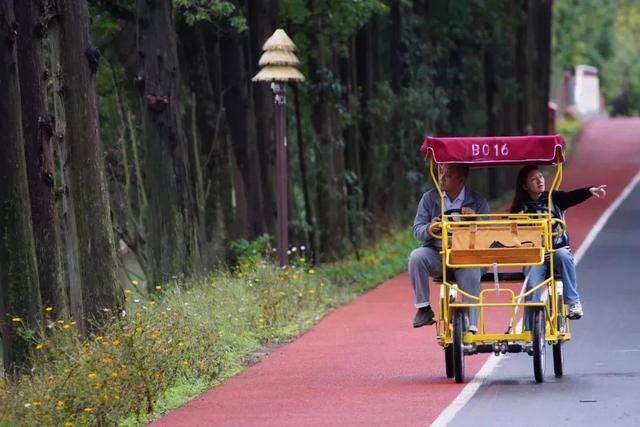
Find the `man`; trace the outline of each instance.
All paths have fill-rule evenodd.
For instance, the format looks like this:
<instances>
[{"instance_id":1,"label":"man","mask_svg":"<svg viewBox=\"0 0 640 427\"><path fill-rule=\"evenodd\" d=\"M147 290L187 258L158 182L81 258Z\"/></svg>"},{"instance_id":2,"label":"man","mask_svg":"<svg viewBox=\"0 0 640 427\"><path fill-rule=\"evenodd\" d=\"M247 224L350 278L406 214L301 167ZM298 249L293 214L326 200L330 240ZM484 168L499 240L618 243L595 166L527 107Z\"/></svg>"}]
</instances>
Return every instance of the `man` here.
<instances>
[{"instance_id":1,"label":"man","mask_svg":"<svg viewBox=\"0 0 640 427\"><path fill-rule=\"evenodd\" d=\"M435 324L434 313L430 305L429 294L429 276L436 278L442 277L442 259L440 254L442 241L431 237L428 231L432 222L440 222L440 200L437 190L433 189L423 195L418 206L413 228L413 232L416 239L423 242L423 246L413 250L409 257L408 270L415 294L416 300L415 307L418 309L413 322L414 328ZM454 209L461 209L462 214L489 213L489 207L485 198L465 187L469 171L467 166L458 164L448 164L439 167L439 185L444 194L445 212ZM473 295L478 295L480 291L480 281L482 273L480 268L460 268L453 271L458 286L465 291ZM478 309L474 308L469 311L469 325L467 329L471 332L477 332ZM468 298L464 298L469 302L478 302Z\"/></svg>"}]
</instances>

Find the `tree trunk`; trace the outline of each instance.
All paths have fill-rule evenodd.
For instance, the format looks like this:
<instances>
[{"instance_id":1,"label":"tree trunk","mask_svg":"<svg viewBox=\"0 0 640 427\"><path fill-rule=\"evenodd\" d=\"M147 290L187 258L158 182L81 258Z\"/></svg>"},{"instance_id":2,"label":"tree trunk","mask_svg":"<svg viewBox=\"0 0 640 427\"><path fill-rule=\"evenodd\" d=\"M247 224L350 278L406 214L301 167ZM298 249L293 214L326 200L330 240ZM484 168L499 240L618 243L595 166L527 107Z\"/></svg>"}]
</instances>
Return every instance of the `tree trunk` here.
<instances>
[{"instance_id":1,"label":"tree trunk","mask_svg":"<svg viewBox=\"0 0 640 427\"><path fill-rule=\"evenodd\" d=\"M39 0L19 1L20 6L16 10L16 17L19 26L18 51L20 70L22 117L26 154L26 161L33 226L41 296L43 305L53 308L52 317L57 318L67 312L67 300L60 269L60 253L57 229L58 222L55 201L55 174L52 138L54 127L54 118L49 114L47 102L47 83L49 72L44 65L43 33L47 20L46 11L47 1Z\"/></svg>"},{"instance_id":2,"label":"tree trunk","mask_svg":"<svg viewBox=\"0 0 640 427\"><path fill-rule=\"evenodd\" d=\"M117 265L104 166L102 145L99 132L96 92L96 73L100 54L89 39L89 12L87 2L80 1L60 3L60 27L62 86L62 94L67 122L65 139L67 150L66 167L68 171L68 184L70 203L77 234L74 244L77 248L79 272L81 281L84 316L79 322L97 318L120 307L122 302L122 291L117 281Z\"/></svg>"},{"instance_id":3,"label":"tree trunk","mask_svg":"<svg viewBox=\"0 0 640 427\"><path fill-rule=\"evenodd\" d=\"M310 252L310 262L315 262L317 250L316 245L316 237L317 224L316 217L313 212L310 195L308 174L307 170L306 157L307 150L302 129L302 118L300 102L300 94L297 85L292 85L292 90L294 98L294 106L296 126L298 160L300 171L300 177L303 196L305 223L305 238L306 246Z\"/></svg>"},{"instance_id":4,"label":"tree trunk","mask_svg":"<svg viewBox=\"0 0 640 427\"><path fill-rule=\"evenodd\" d=\"M3 356L5 372L12 373L27 362L28 342L16 332L16 326L22 325L35 330L41 325L41 306L38 277L30 209L21 114L21 106L16 38L18 34L14 13L13 0L0 0L0 92L0 134L3 138L0 148L0 320L3 348Z\"/></svg>"},{"instance_id":5,"label":"tree trunk","mask_svg":"<svg viewBox=\"0 0 640 427\"><path fill-rule=\"evenodd\" d=\"M375 95L375 81L373 29L370 22L362 28L356 37L356 44L357 80L361 94L360 101L361 120L359 124L363 143L359 145L360 171L364 197L364 207L372 212L383 198L378 192L376 175L381 166L376 155L379 151L379 141L375 126L375 121L370 112L369 105Z\"/></svg>"},{"instance_id":6,"label":"tree trunk","mask_svg":"<svg viewBox=\"0 0 640 427\"><path fill-rule=\"evenodd\" d=\"M532 16L530 19L530 26L534 34L532 37L534 41L537 54L537 60L533 61L532 68L532 75L535 76L534 81L534 92L536 96L534 100L533 113L534 117L533 126L534 133L541 134L546 134L548 130L548 116L547 111L550 92L551 58L551 37L553 0L544 0L540 1L532 2Z\"/></svg>"},{"instance_id":7,"label":"tree trunk","mask_svg":"<svg viewBox=\"0 0 640 427\"><path fill-rule=\"evenodd\" d=\"M277 214L276 210L275 179L276 174L275 165L275 153L273 95L268 83L260 83L252 85L256 125L255 126L257 137L256 141L260 163L260 177L263 184L262 188L265 224L267 231L270 235L275 235ZM263 51L262 46L275 29L276 7L276 0L252 0L251 5L248 9L249 31L251 51L251 60L248 67L250 74L257 72L259 68L258 63Z\"/></svg>"},{"instance_id":8,"label":"tree trunk","mask_svg":"<svg viewBox=\"0 0 640 427\"><path fill-rule=\"evenodd\" d=\"M228 211L223 213L221 199L223 192L223 182L218 175L226 170L222 152L226 141L223 129L225 125L221 96L214 91L214 83L210 77L214 74L210 69L208 58L209 50L213 50L217 44L217 39L206 39L205 29L210 23L197 23L190 26L185 23L180 23L178 30L182 55L181 62L195 101L195 119L198 136L198 151L191 154L193 168L195 203L199 226L199 239L200 253L205 261L204 266L210 269L224 259L224 251L227 235L222 218L223 215L233 215Z\"/></svg>"},{"instance_id":9,"label":"tree trunk","mask_svg":"<svg viewBox=\"0 0 640 427\"><path fill-rule=\"evenodd\" d=\"M233 166L229 128L224 115L224 89L222 77L222 60L220 50L219 36L215 33L213 25L207 25L203 31L203 40L217 40L212 44L207 42L207 60L209 68L209 79L212 83L214 93L217 104L220 109L220 119L219 156L211 172L213 181L218 183L219 189L219 207L221 214L223 227L225 231L225 248L229 249L227 243L229 239L238 239L241 235L237 222L235 208L233 204L233 194L234 188L232 176L233 172Z\"/></svg>"},{"instance_id":10,"label":"tree trunk","mask_svg":"<svg viewBox=\"0 0 640 427\"><path fill-rule=\"evenodd\" d=\"M315 53L309 57L309 66L311 81L317 92L311 108L312 124L317 140L318 149L317 158L317 200L318 228L317 233L320 245L318 253L320 260L332 260L339 259L345 253L347 238L347 213L344 176L344 148L338 137L338 132L335 113L332 109L335 102L323 88L330 86L335 78L331 62L326 56L328 53L323 41L317 21L313 23L316 28L311 28L309 38L310 51ZM307 0L308 6L312 14L317 6L317 0Z\"/></svg>"},{"instance_id":11,"label":"tree trunk","mask_svg":"<svg viewBox=\"0 0 640 427\"><path fill-rule=\"evenodd\" d=\"M84 312L82 294L82 281L80 272L75 214L72 208L67 183L69 182L68 151L66 140L66 119L64 105L64 79L61 62L62 52L62 35L60 21L55 19L50 27L51 49L50 62L49 66L53 76L53 100L52 104L55 128L53 141L54 161L57 171L56 177L60 180L59 186L56 190L57 204L56 210L60 220L57 232L61 250L61 269L65 291L67 295L70 315L75 319L84 319Z\"/></svg>"},{"instance_id":12,"label":"tree trunk","mask_svg":"<svg viewBox=\"0 0 640 427\"><path fill-rule=\"evenodd\" d=\"M180 77L178 62L172 0L138 0L138 18L143 76L143 111L147 185L149 189L149 240L151 277L148 283L152 291L157 283L164 283L179 275L187 274L193 266L191 221L193 217L192 189L188 162L189 156L181 124L179 104Z\"/></svg>"},{"instance_id":13,"label":"tree trunk","mask_svg":"<svg viewBox=\"0 0 640 427\"><path fill-rule=\"evenodd\" d=\"M233 151L242 183L243 191L236 191L236 196L242 193L245 197L247 220L246 238L255 239L267 231L264 214L262 173L256 143L255 124L252 107L253 101L250 95L249 86L250 82L243 40L237 34L233 33L222 38L220 44L222 63L222 79L226 117L230 130Z\"/></svg>"}]
</instances>

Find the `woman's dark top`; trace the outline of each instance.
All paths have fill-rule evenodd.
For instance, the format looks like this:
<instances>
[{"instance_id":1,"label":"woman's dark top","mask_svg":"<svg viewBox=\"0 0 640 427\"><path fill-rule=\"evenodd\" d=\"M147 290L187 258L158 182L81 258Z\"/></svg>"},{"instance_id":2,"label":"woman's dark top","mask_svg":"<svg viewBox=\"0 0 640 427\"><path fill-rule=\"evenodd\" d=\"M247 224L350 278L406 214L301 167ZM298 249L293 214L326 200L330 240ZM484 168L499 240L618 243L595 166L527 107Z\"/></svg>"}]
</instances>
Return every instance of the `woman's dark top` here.
<instances>
[{"instance_id":1,"label":"woman's dark top","mask_svg":"<svg viewBox=\"0 0 640 427\"><path fill-rule=\"evenodd\" d=\"M567 192L563 191L555 191L552 198L553 202L553 210L552 214L554 218L564 220L566 209L581 203L592 196L588 186L586 187ZM525 213L540 213L548 211L548 204L549 194L546 190L540 196L538 200L533 200L525 193L521 211ZM565 229L565 232L555 237L553 244L554 248L568 247L570 243L568 234Z\"/></svg>"}]
</instances>

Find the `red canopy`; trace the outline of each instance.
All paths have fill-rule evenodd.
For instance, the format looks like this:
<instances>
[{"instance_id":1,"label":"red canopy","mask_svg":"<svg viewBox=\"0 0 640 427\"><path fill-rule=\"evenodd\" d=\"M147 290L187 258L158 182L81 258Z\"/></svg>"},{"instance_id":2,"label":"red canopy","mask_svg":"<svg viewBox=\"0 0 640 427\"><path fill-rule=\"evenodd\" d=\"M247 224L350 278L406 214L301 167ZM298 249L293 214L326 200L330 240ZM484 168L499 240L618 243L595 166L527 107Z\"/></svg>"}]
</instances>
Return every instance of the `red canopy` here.
<instances>
[{"instance_id":1,"label":"red canopy","mask_svg":"<svg viewBox=\"0 0 640 427\"><path fill-rule=\"evenodd\" d=\"M528 164L543 165L550 165L555 164L557 160L564 162L565 141L561 135L537 135L532 136L480 137L450 137L444 138L426 137L420 151L425 157L433 159L436 164L459 163L466 164L470 166L519 166Z\"/></svg>"}]
</instances>

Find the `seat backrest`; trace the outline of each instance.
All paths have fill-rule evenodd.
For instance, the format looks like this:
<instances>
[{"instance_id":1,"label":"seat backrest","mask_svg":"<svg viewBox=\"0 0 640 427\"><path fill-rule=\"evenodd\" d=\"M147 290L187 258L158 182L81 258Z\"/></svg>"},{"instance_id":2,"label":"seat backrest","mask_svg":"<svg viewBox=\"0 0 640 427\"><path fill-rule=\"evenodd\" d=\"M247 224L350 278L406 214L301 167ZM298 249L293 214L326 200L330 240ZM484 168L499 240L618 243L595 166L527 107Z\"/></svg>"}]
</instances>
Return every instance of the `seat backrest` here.
<instances>
[{"instance_id":1,"label":"seat backrest","mask_svg":"<svg viewBox=\"0 0 640 427\"><path fill-rule=\"evenodd\" d=\"M504 247L510 248L527 247L531 248L533 247L538 248L543 246L543 227L538 225L485 225L472 224L467 227L458 227L452 230L451 245L451 249L484 249Z\"/></svg>"}]
</instances>

